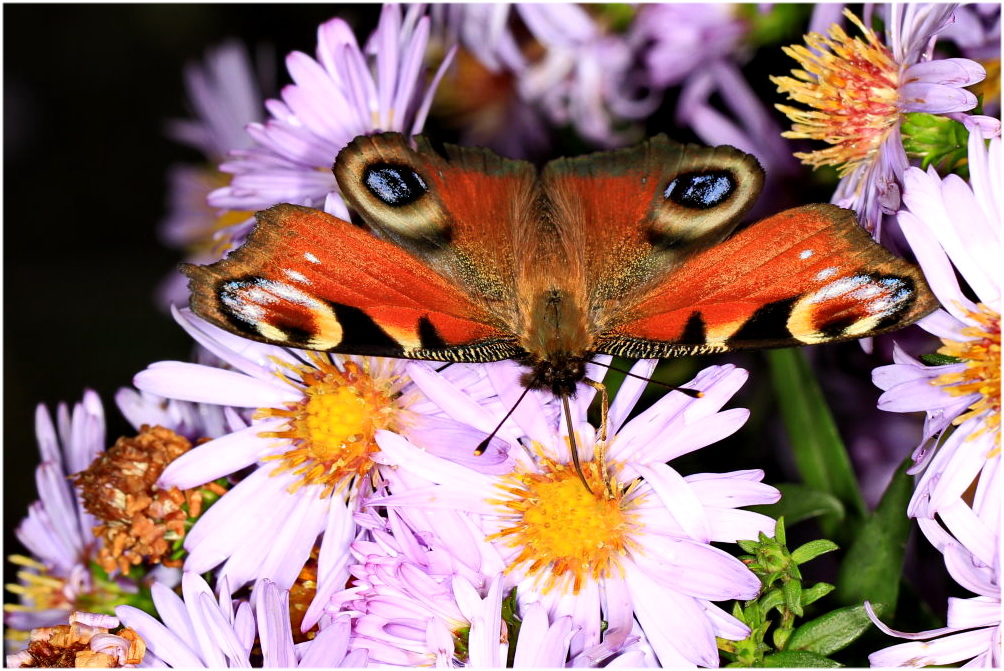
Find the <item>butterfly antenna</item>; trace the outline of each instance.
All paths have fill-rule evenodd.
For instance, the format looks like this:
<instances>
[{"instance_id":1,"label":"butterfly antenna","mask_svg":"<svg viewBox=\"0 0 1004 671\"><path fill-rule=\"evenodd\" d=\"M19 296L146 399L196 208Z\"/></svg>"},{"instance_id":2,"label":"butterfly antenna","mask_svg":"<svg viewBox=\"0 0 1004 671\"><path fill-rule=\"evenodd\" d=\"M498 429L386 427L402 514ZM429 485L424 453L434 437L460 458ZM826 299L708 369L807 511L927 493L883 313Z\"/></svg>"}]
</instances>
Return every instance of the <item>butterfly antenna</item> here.
<instances>
[{"instance_id":1,"label":"butterfly antenna","mask_svg":"<svg viewBox=\"0 0 1004 671\"><path fill-rule=\"evenodd\" d=\"M595 360L590 363L602 366L614 371L619 372L625 375L646 381L650 383L673 391L678 391L692 398L701 398L705 395L702 391L673 385L639 375L632 372L609 364L605 364Z\"/></svg>"},{"instance_id":2,"label":"butterfly antenna","mask_svg":"<svg viewBox=\"0 0 1004 671\"><path fill-rule=\"evenodd\" d=\"M536 377L529 385L527 385L513 406L508 411L501 421L485 439L479 443L474 452L475 456L481 456L487 449L490 442L496 435L503 425L511 416L515 410L524 399L536 380Z\"/></svg>"},{"instance_id":3,"label":"butterfly antenna","mask_svg":"<svg viewBox=\"0 0 1004 671\"><path fill-rule=\"evenodd\" d=\"M575 439L574 429L569 405L568 394L561 394L570 445L571 455L574 468L580 480L586 489L591 494L595 495L588 483L583 472Z\"/></svg>"}]
</instances>

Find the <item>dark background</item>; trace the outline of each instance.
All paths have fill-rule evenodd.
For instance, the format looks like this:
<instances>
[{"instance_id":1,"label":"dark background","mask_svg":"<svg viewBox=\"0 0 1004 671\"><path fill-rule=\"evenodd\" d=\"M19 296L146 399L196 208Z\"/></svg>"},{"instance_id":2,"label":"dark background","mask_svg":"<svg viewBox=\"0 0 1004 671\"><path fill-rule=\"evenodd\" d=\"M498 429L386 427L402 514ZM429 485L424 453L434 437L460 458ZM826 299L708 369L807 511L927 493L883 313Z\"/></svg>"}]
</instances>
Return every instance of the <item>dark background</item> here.
<instances>
[{"instance_id":1,"label":"dark background","mask_svg":"<svg viewBox=\"0 0 1004 671\"><path fill-rule=\"evenodd\" d=\"M226 38L237 37L253 48L270 44L279 85L286 83L282 58L293 49L314 54L317 25L337 14L364 36L376 25L380 6L310 5L4 5L4 357L3 378L4 555L22 551L12 532L37 494L33 478L38 455L34 432L35 405L79 402L85 387L98 391L106 408L109 443L130 429L114 407L114 393L152 361L187 358L191 340L153 301L154 289L181 257L158 242L155 229L165 213L166 168L173 162L199 162L201 154L169 140L163 132L166 120L189 116L183 85L183 66ZM5 583L15 579L11 565L5 561Z\"/></svg>"}]
</instances>

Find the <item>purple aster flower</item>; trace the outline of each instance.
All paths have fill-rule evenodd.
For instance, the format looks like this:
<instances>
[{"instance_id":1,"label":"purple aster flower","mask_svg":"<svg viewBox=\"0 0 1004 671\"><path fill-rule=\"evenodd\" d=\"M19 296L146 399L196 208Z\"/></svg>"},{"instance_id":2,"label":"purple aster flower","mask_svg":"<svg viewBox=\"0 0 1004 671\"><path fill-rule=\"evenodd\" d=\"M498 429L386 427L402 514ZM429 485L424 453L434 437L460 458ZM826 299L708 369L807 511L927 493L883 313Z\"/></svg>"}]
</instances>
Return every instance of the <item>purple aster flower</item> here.
<instances>
[{"instance_id":1,"label":"purple aster flower","mask_svg":"<svg viewBox=\"0 0 1004 671\"><path fill-rule=\"evenodd\" d=\"M516 421L533 422L524 432L532 438L509 452L516 466L502 475L478 473L419 449L402 436L385 431L377 433L381 461L398 468L386 470L389 495L372 503L397 507L402 518L421 529L423 515L446 509L473 514L505 563L506 590L515 586L522 611L539 602L553 618L571 617L575 631L568 651L573 657L601 643L625 642L637 623L663 665L718 665L715 636L738 641L749 633L746 627L711 602L720 600L754 598L761 584L741 562L709 543L730 542L772 532L774 520L736 507L777 501L778 491L762 483L760 470L683 476L666 462L734 433L749 416L744 408L718 412L745 380L746 372L729 365L705 369L689 386L705 393L701 399L671 393L630 422L624 423L645 383L628 378L608 410L607 442L585 420L585 399L578 399L571 412L587 490L569 463L568 438L545 418L526 414ZM643 360L632 371L644 377L655 363Z\"/></svg>"},{"instance_id":2,"label":"purple aster flower","mask_svg":"<svg viewBox=\"0 0 1004 671\"><path fill-rule=\"evenodd\" d=\"M10 560L21 566L18 584L7 588L18 595L20 603L5 606L5 622L8 628L25 632L40 627L65 623L69 614L94 592L95 580L88 565L93 557L97 543L90 529L98 523L84 508L80 497L69 478L73 474L83 470L105 449L105 423L103 407L97 394L89 389L71 412L66 404L58 405L55 425L44 406L39 405L36 411L36 431L41 459L36 471L36 482L40 499L29 507L28 515L17 527L15 535L34 557L11 556Z\"/></svg>"},{"instance_id":3,"label":"purple aster flower","mask_svg":"<svg viewBox=\"0 0 1004 671\"><path fill-rule=\"evenodd\" d=\"M185 538L186 569L202 573L225 561L220 573L234 589L259 577L267 577L286 589L292 585L323 531L318 560L318 598L326 602L328 594L344 585L346 547L356 535L352 515L358 495L369 493L374 476L375 432L382 429L398 430L429 451L489 472L501 472L511 467L497 440L479 457L473 453L503 408L480 367L452 365L439 375L424 363L299 351L250 342L216 328L188 312L175 312L177 320L199 343L226 364L226 368L182 362L158 362L137 375L134 382L139 389L167 398L223 406L233 431L201 445L174 461L163 473L160 483L185 488L255 468L204 514ZM251 419L246 423L233 408L248 409ZM469 417L477 428L456 419L452 415ZM269 538L270 542L248 542L249 538ZM493 404L489 409L478 409L478 402Z\"/></svg>"},{"instance_id":4,"label":"purple aster flower","mask_svg":"<svg viewBox=\"0 0 1004 671\"><path fill-rule=\"evenodd\" d=\"M831 202L856 210L865 227L879 237L882 216L899 210L902 173L909 165L899 132L903 113L914 112L941 114L964 112L977 106L976 96L963 88L984 79L986 72L977 62L962 58L930 60L934 37L951 22L954 4L890 4L887 16L885 44L848 9L844 14L864 36L851 39L838 24L831 26L828 37L814 33L806 36L806 46L795 45L784 50L804 68L793 72L794 77L771 77L780 92L811 109L777 105L795 124L783 135L788 138L821 140L831 144L830 148L794 155L810 166L835 165L842 179Z\"/></svg>"},{"instance_id":5,"label":"purple aster flower","mask_svg":"<svg viewBox=\"0 0 1004 671\"><path fill-rule=\"evenodd\" d=\"M165 427L193 442L202 438L217 438L231 431L232 427L227 422L224 410L220 406L188 402L165 398L128 388L122 388L116 393L115 400L120 412L137 431L144 425Z\"/></svg>"},{"instance_id":6,"label":"purple aster flower","mask_svg":"<svg viewBox=\"0 0 1004 671\"><path fill-rule=\"evenodd\" d=\"M336 17L319 27L316 60L301 52L290 53L285 62L295 84L284 87L280 100L272 99L265 103L271 118L263 124L253 123L246 129L255 143L251 148L232 152L233 158L219 168L234 175L230 185L213 191L208 200L212 206L235 210L257 210L282 202L309 205L347 219L331 168L337 153L356 136L378 131L421 132L435 90L449 60L447 56L430 85L424 86L423 62L429 37L429 18L420 16L424 9L412 5L403 18L400 5L384 4L379 24L362 51L347 23Z\"/></svg>"},{"instance_id":7,"label":"purple aster flower","mask_svg":"<svg viewBox=\"0 0 1004 671\"><path fill-rule=\"evenodd\" d=\"M169 213L160 226L160 239L169 247L185 250L187 262L206 263L217 260L238 241L244 238L253 222L250 212L223 212L207 205L206 198L210 192L227 184L229 176L215 167L228 157L230 150L250 148L252 141L245 131L247 123L261 121L263 114L263 96L246 50L238 42L230 41L210 50L202 64L190 64L185 71L185 89L196 118L175 121L170 124L169 133L173 139L200 150L208 160L205 166L180 164L171 167L169 174ZM187 279L176 270L165 281L158 292L163 306L188 303Z\"/></svg>"},{"instance_id":8,"label":"purple aster flower","mask_svg":"<svg viewBox=\"0 0 1004 671\"><path fill-rule=\"evenodd\" d=\"M952 358L955 362L927 367L897 348L893 365L875 369L872 380L886 392L880 398L878 407L892 412L927 412L923 438L914 455L915 471L924 469L909 508L910 516L931 518L957 499L976 481L977 495L996 484L988 474L996 472L1000 461L1000 279L999 266L1001 250L1001 140L995 137L988 146L976 128L969 138L969 184L954 174L941 179L933 169L910 168L904 175L904 209L898 213L899 224L942 308L920 321L918 325L943 340L939 354ZM960 286L956 273L964 280L972 295Z\"/></svg>"}]
</instances>

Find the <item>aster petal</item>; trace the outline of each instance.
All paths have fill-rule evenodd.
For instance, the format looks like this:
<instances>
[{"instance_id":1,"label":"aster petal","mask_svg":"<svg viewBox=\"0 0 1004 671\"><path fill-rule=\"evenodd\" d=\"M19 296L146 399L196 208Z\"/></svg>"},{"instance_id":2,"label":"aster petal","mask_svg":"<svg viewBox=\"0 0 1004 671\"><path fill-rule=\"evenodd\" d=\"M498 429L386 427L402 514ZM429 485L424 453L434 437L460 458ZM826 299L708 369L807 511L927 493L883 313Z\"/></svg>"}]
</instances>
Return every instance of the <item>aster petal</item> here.
<instances>
[{"instance_id":1,"label":"aster petal","mask_svg":"<svg viewBox=\"0 0 1004 671\"><path fill-rule=\"evenodd\" d=\"M299 661L299 668L329 668L341 666L346 654L351 628L351 621L349 617L340 616L328 626L319 630ZM366 665L364 664L366 663L346 665L347 668Z\"/></svg>"},{"instance_id":2,"label":"aster petal","mask_svg":"<svg viewBox=\"0 0 1004 671\"><path fill-rule=\"evenodd\" d=\"M683 596L658 584L646 572L629 570L624 573L638 619L663 668L688 667L694 665L709 667L718 667L718 655L713 631L698 602L689 596Z\"/></svg>"},{"instance_id":3,"label":"aster petal","mask_svg":"<svg viewBox=\"0 0 1004 671\"><path fill-rule=\"evenodd\" d=\"M261 580L256 584L252 597L257 615L259 636L265 668L291 668L297 666L292 637L292 633L289 616L289 593L281 589L270 580Z\"/></svg>"},{"instance_id":4,"label":"aster petal","mask_svg":"<svg viewBox=\"0 0 1004 671\"><path fill-rule=\"evenodd\" d=\"M282 428L286 420L278 419L271 419L258 422L247 428L228 434L205 443L183 454L177 459L169 464L157 481L165 486L175 486L181 489L189 489L229 475L255 463L274 449L272 440L262 438L259 434L264 431L272 431Z\"/></svg>"},{"instance_id":5,"label":"aster petal","mask_svg":"<svg viewBox=\"0 0 1004 671\"><path fill-rule=\"evenodd\" d=\"M713 532L711 542L727 542L734 543L740 540L756 540L761 532L768 536L772 536L776 525L776 520L766 515L745 510L727 509L711 507L706 509L706 514Z\"/></svg>"},{"instance_id":6,"label":"aster petal","mask_svg":"<svg viewBox=\"0 0 1004 671\"><path fill-rule=\"evenodd\" d=\"M938 508L938 513L953 536L963 545L978 559L986 565L993 565L996 558L998 541L997 534L986 526L965 502L960 499Z\"/></svg>"},{"instance_id":7,"label":"aster petal","mask_svg":"<svg viewBox=\"0 0 1004 671\"><path fill-rule=\"evenodd\" d=\"M229 491L204 512L202 516L185 538L185 547L191 552L186 562L186 570L203 573L211 569L226 559L235 545L246 543L246 539L264 534L263 521L269 527L276 525L287 519L292 510L295 497L284 490L289 483L287 479L280 477L272 477L271 469L259 468ZM231 581L231 588L236 589L240 586Z\"/></svg>"},{"instance_id":8,"label":"aster petal","mask_svg":"<svg viewBox=\"0 0 1004 671\"><path fill-rule=\"evenodd\" d=\"M903 666L920 667L949 665L967 659L987 650L992 643L993 629L980 629L971 631L956 633L930 641L916 641L892 646L868 655L870 664L875 667L890 667Z\"/></svg>"},{"instance_id":9,"label":"aster petal","mask_svg":"<svg viewBox=\"0 0 1004 671\"><path fill-rule=\"evenodd\" d=\"M648 385L648 381L658 363L657 359L643 359L635 363L630 370L631 375L625 377L608 411L608 434L616 435L633 409Z\"/></svg>"},{"instance_id":10,"label":"aster petal","mask_svg":"<svg viewBox=\"0 0 1004 671\"><path fill-rule=\"evenodd\" d=\"M197 316L187 308L180 310L172 305L172 315L179 325L200 345L233 368L253 378L275 384L275 364L273 360L276 354L280 354L285 350L269 345L265 345L230 333Z\"/></svg>"},{"instance_id":11,"label":"aster petal","mask_svg":"<svg viewBox=\"0 0 1004 671\"><path fill-rule=\"evenodd\" d=\"M205 663L186 644L179 636L159 622L156 618L135 607L123 605L115 608L116 615L124 625L134 629L147 645L147 649L172 668L205 668Z\"/></svg>"},{"instance_id":12,"label":"aster petal","mask_svg":"<svg viewBox=\"0 0 1004 671\"><path fill-rule=\"evenodd\" d=\"M959 331L966 326L956 317L943 309L938 309L917 322L917 325L933 335L942 338L959 341L968 339L964 336Z\"/></svg>"},{"instance_id":13,"label":"aster petal","mask_svg":"<svg viewBox=\"0 0 1004 671\"><path fill-rule=\"evenodd\" d=\"M931 494L930 509L940 511L943 507L961 498L983 470L988 456L996 447L995 436L989 431L975 437L967 430L967 435L959 440L959 450L945 463L938 482ZM957 440L954 434L948 440L953 442ZM975 429L976 421L972 420L966 424L973 424Z\"/></svg>"},{"instance_id":14,"label":"aster petal","mask_svg":"<svg viewBox=\"0 0 1004 671\"><path fill-rule=\"evenodd\" d=\"M647 573L651 579L672 590L698 599L717 600L754 598L761 588L759 579L740 561L731 555L710 545L685 539L670 539L654 535L645 539L645 550L634 554L635 564Z\"/></svg>"},{"instance_id":15,"label":"aster petal","mask_svg":"<svg viewBox=\"0 0 1004 671\"><path fill-rule=\"evenodd\" d=\"M691 490L704 506L735 508L742 506L772 504L781 499L781 493L775 488L762 482L764 471L757 469L717 474L704 473L684 477Z\"/></svg>"},{"instance_id":16,"label":"aster petal","mask_svg":"<svg viewBox=\"0 0 1004 671\"><path fill-rule=\"evenodd\" d=\"M982 81L986 76L986 71L984 67L975 61L965 58L948 58L946 59L938 59L916 63L906 68L902 75L902 81L908 84L921 81L963 87Z\"/></svg>"},{"instance_id":17,"label":"aster petal","mask_svg":"<svg viewBox=\"0 0 1004 671\"><path fill-rule=\"evenodd\" d=\"M351 559L349 547L356 533L356 527L353 520L352 511L357 505L353 497L348 506L336 505L329 506L326 524L319 551L316 593L303 617L301 631L307 631L315 625L325 613L325 609L333 594L344 586L348 577L348 564Z\"/></svg>"},{"instance_id":18,"label":"aster petal","mask_svg":"<svg viewBox=\"0 0 1004 671\"><path fill-rule=\"evenodd\" d=\"M657 463L647 466L634 463L634 468L652 488L659 499L687 535L705 543L709 541L710 531L704 509L700 501L681 475L667 464Z\"/></svg>"},{"instance_id":19,"label":"aster petal","mask_svg":"<svg viewBox=\"0 0 1004 671\"><path fill-rule=\"evenodd\" d=\"M133 383L137 388L163 397L191 401L252 408L265 407L281 407L289 403L294 403L302 398L301 394L290 386L281 384L277 379L275 384L254 379L238 372L178 361L163 361L154 363L134 377Z\"/></svg>"},{"instance_id":20,"label":"aster petal","mask_svg":"<svg viewBox=\"0 0 1004 671\"><path fill-rule=\"evenodd\" d=\"M284 589L290 589L307 560L325 523L328 505L345 505L341 500L333 497L322 497L323 486L307 484L297 496L287 496L293 503L287 514L273 513L281 523L270 535L272 542L264 546L246 543L233 546L229 558L220 571L220 577L227 577L235 588L259 578L268 578ZM258 519L259 534L261 523Z\"/></svg>"},{"instance_id":21,"label":"aster petal","mask_svg":"<svg viewBox=\"0 0 1004 671\"><path fill-rule=\"evenodd\" d=\"M905 412L922 411L948 407L956 404L958 397L954 397L944 391L942 387L931 384L929 377L922 377L900 384L881 395L877 406L883 410L891 412Z\"/></svg>"},{"instance_id":22,"label":"aster petal","mask_svg":"<svg viewBox=\"0 0 1004 671\"><path fill-rule=\"evenodd\" d=\"M996 626L1001 622L1001 602L999 598L985 597L975 597L968 599L948 597L948 612L947 621L954 627L962 629L977 627Z\"/></svg>"},{"instance_id":23,"label":"aster petal","mask_svg":"<svg viewBox=\"0 0 1004 671\"><path fill-rule=\"evenodd\" d=\"M971 301L965 297L958 285L952 265L936 234L927 227L923 221L911 212L900 211L897 216L902 231L924 271L925 278L944 309L959 320L963 320L965 316L964 310L972 311L975 307ZM909 183L912 168L903 179ZM924 207L936 208L936 204L928 203Z\"/></svg>"},{"instance_id":24,"label":"aster petal","mask_svg":"<svg viewBox=\"0 0 1004 671\"><path fill-rule=\"evenodd\" d=\"M956 217L965 222L964 234L957 225L952 227L952 247L946 247L961 274L983 303L989 303L1000 298L1000 278L999 273L1001 253L1000 236L1000 218L998 212L993 223L989 217L995 213L984 213L970 186L957 175L948 175L942 181L941 190L944 201L951 204ZM981 244L972 244L971 240L979 240ZM960 251L953 251L963 249L966 255L960 255ZM944 234L938 233L943 240Z\"/></svg>"},{"instance_id":25,"label":"aster petal","mask_svg":"<svg viewBox=\"0 0 1004 671\"><path fill-rule=\"evenodd\" d=\"M381 453L375 454L373 458L384 464L401 466L429 481L439 484L447 482L455 484L463 483L464 488L482 494L493 489L494 479L460 466L441 458L435 457L419 450L401 435L388 431L376 431L375 438L381 449Z\"/></svg>"},{"instance_id":26,"label":"aster petal","mask_svg":"<svg viewBox=\"0 0 1004 671\"><path fill-rule=\"evenodd\" d=\"M714 630L715 636L729 640L738 641L746 638L750 633L750 628L745 624L713 603L705 602L702 604Z\"/></svg>"}]
</instances>

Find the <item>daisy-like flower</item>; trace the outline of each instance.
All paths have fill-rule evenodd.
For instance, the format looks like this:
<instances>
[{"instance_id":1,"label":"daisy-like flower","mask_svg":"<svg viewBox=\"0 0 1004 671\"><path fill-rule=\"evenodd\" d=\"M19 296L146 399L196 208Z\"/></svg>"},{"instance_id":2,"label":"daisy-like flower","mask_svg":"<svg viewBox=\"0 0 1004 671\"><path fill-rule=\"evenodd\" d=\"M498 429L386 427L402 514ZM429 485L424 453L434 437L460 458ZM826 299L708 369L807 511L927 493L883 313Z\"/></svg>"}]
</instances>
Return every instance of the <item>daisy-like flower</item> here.
<instances>
[{"instance_id":1,"label":"daisy-like flower","mask_svg":"<svg viewBox=\"0 0 1004 671\"><path fill-rule=\"evenodd\" d=\"M777 490L761 483L761 471L683 476L665 462L736 432L749 415L743 408L718 412L748 376L731 365L707 368L688 386L704 393L700 399L673 392L630 422L624 422L645 384L628 378L608 410L608 442L598 441L596 429L585 422L585 405L577 403L571 412L587 490L569 462L569 439L541 418L525 433L534 439L509 452L516 462L510 471L500 475L482 474L422 451L398 434L379 432L380 460L398 468L385 471L390 495L373 503L398 507L401 517L421 529L423 516L434 510L451 509L478 515L485 534L506 562L506 588L515 587L522 611L539 602L553 618L570 617L575 631L568 650L573 657L611 638L625 640L634 629L636 620L662 665L718 665L715 636L739 641L749 629L712 603L717 600L754 598L761 584L738 559L710 545L772 533L774 520L736 507L774 502L780 497ZM639 362L632 371L644 377L655 362Z\"/></svg>"},{"instance_id":2,"label":"daisy-like flower","mask_svg":"<svg viewBox=\"0 0 1004 671\"><path fill-rule=\"evenodd\" d=\"M775 105L795 123L784 137L825 141L829 148L794 155L812 167L835 166L842 179L831 202L855 210L868 230L879 237L882 216L899 210L902 173L909 166L899 128L905 112L940 114L964 112L976 107L977 98L964 88L984 79L986 72L977 62L962 58L930 60L934 37L951 22L954 4L890 4L887 18L885 43L849 10L843 12L863 36L851 38L838 24L831 25L829 36L813 33L806 36L806 46L794 45L784 50L805 69L793 70L793 77L770 77L781 93L809 108Z\"/></svg>"},{"instance_id":3,"label":"daisy-like flower","mask_svg":"<svg viewBox=\"0 0 1004 671\"><path fill-rule=\"evenodd\" d=\"M1001 139L995 138L987 145L977 127L970 135L968 151L969 184L954 174L941 179L933 169L910 168L904 175L904 209L898 215L900 226L942 308L920 321L918 325L943 340L938 353L952 362L927 367L897 348L893 365L875 369L872 380L886 392L879 399L879 408L896 412L927 412L923 439L914 455L914 472L924 469L909 508L911 516L931 518L957 500L976 482L975 497L980 497L997 484L994 477L1001 459L1000 428L1000 326L1001 292L999 266L1001 250ZM956 272L964 279L972 295L959 286Z\"/></svg>"},{"instance_id":4,"label":"daisy-like flower","mask_svg":"<svg viewBox=\"0 0 1004 671\"><path fill-rule=\"evenodd\" d=\"M230 176L218 170L217 165L228 157L230 151L250 148L252 141L245 131L246 124L260 121L263 116L263 99L258 81L245 48L237 42L227 42L209 51L202 64L190 64L185 71L186 92L195 115L194 119L176 120L167 129L173 139L200 150L208 160L206 165L177 164L171 167L169 173L169 213L160 226L160 238L165 245L186 251L186 261L200 264L215 261L245 237L252 221L250 211L223 212L208 206L206 200L209 193L226 185ZM180 273L174 270L161 286L159 292L160 302L165 306L188 303L187 279Z\"/></svg>"},{"instance_id":5,"label":"daisy-like flower","mask_svg":"<svg viewBox=\"0 0 1004 671\"><path fill-rule=\"evenodd\" d=\"M158 583L153 586L153 598L160 621L145 612L130 606L116 608L116 615L142 638L149 652L148 664L182 668L221 668L254 666L264 668L350 668L365 666L365 653L347 651L348 621L337 621L309 641L295 644L290 623L289 593L267 580L258 581L253 590L251 601L234 602L225 584L216 598L204 578L187 571L182 578L182 596ZM260 661L255 650L256 633L261 655Z\"/></svg>"},{"instance_id":6,"label":"daisy-like flower","mask_svg":"<svg viewBox=\"0 0 1004 671\"><path fill-rule=\"evenodd\" d=\"M145 660L145 645L135 632L127 628L111 635L110 630L119 628L119 620L108 615L74 611L69 615L68 624L34 629L27 649L7 656L6 662L8 667L16 668L61 667L109 668L134 668Z\"/></svg>"},{"instance_id":7,"label":"daisy-like flower","mask_svg":"<svg viewBox=\"0 0 1004 671\"><path fill-rule=\"evenodd\" d=\"M94 576L89 565L96 553L98 544L90 530L98 523L84 508L81 498L69 478L73 474L85 469L105 449L105 421L103 407L97 394L89 389L72 411L64 404L58 405L55 424L44 406L37 406L35 427L42 461L35 471L40 500L29 506L28 515L15 530L17 537L33 557L13 556L9 560L21 567L18 584L6 586L19 597L19 603L4 604L7 638L22 636L32 629L65 623L71 611L110 608L108 601L123 591L136 591L136 586L112 581L103 581Z\"/></svg>"},{"instance_id":8,"label":"daisy-like flower","mask_svg":"<svg viewBox=\"0 0 1004 671\"><path fill-rule=\"evenodd\" d=\"M356 534L352 515L358 496L369 493L374 472L375 433L380 430L400 431L430 451L493 473L509 469L506 455L499 450L500 440L494 441L482 456L474 456L474 449L493 427L500 404L489 381L474 366L449 366L440 376L423 363L298 351L252 342L224 332L186 311L176 313L177 321L204 347L226 364L227 368L180 362L158 362L136 376L135 386L156 396L251 410L250 424L230 409L225 412L234 431L199 446L170 465L161 478L161 484L186 488L255 468L204 514L186 537L186 569L202 573L225 561L220 573L234 589L261 576L289 589L312 553L318 534L323 533L317 561L318 598L326 602L328 594L344 587L346 547ZM450 413L473 421L478 429L451 417ZM494 399L491 413L477 404ZM504 428L500 435L511 441L511 429Z\"/></svg>"},{"instance_id":9,"label":"daisy-like flower","mask_svg":"<svg viewBox=\"0 0 1004 671\"><path fill-rule=\"evenodd\" d=\"M311 206L347 218L331 168L337 153L356 136L381 131L396 131L414 135L422 130L438 82L450 60L449 55L427 87L422 68L429 35L428 17L420 16L424 8L412 5L402 19L400 5L385 4L378 27L370 37L365 50L361 50L348 24L337 17L319 26L316 60L300 52L290 53L285 62L295 84L284 87L280 100L271 99L265 103L271 117L264 123L251 123L246 130L254 141L252 148L232 152L233 159L221 165L220 169L234 175L230 184L209 194L210 205L233 210L256 210L285 202Z\"/></svg>"}]
</instances>

